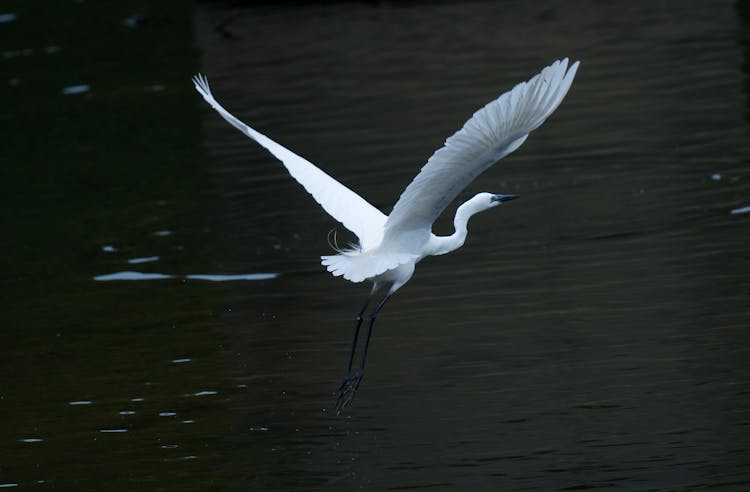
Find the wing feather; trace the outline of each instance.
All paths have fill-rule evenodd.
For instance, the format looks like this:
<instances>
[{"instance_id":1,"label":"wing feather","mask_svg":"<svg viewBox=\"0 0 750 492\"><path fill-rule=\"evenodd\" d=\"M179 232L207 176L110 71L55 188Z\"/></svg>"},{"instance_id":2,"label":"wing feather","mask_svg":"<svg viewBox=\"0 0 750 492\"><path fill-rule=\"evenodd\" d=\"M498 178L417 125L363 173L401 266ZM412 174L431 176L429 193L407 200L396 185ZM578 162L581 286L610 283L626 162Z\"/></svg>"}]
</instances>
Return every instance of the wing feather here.
<instances>
[{"instance_id":1,"label":"wing feather","mask_svg":"<svg viewBox=\"0 0 750 492\"><path fill-rule=\"evenodd\" d=\"M362 248L366 250L379 244L382 238L384 225L387 217L379 210L357 194L305 159L248 126L231 114L213 98L207 79L198 73L193 79L196 89L211 107L217 111L226 121L262 146L283 163L288 171L322 207L330 215L358 236Z\"/></svg>"},{"instance_id":2,"label":"wing feather","mask_svg":"<svg viewBox=\"0 0 750 492\"><path fill-rule=\"evenodd\" d=\"M446 140L444 146L436 151L401 195L386 222L384 243L398 242L398 237L412 237L416 234L428 235L434 221L460 192L481 173L505 156L517 149L526 139L529 133L542 124L559 105L569 90L580 62L574 62L568 70L568 58L554 62L528 81L519 84L475 113L460 130Z\"/></svg>"}]
</instances>

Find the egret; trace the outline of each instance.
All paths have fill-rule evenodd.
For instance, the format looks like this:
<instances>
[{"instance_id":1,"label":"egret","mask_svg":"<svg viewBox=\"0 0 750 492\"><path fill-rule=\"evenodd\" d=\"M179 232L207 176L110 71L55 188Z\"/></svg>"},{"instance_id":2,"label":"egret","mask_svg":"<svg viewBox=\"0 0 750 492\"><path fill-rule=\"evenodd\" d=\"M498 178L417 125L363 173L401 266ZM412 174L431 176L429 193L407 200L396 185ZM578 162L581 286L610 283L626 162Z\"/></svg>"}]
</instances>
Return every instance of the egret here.
<instances>
[{"instance_id":1,"label":"egret","mask_svg":"<svg viewBox=\"0 0 750 492\"><path fill-rule=\"evenodd\" d=\"M219 104L213 96L206 78L201 73L192 78L196 89L210 106L230 124L258 143L276 157L325 211L357 236L358 244L332 255L321 256L322 264L335 276L341 276L354 283L369 281L374 283L366 302L357 314L351 347L345 370L345 376L337 394L336 408L338 414L352 401L364 375L366 357L376 317L391 296L412 277L417 263L426 256L446 254L461 247L466 239L468 222L471 216L519 197L512 194L479 193L458 207L454 219L455 232L448 236L438 236L432 233L432 224L461 191L481 173L521 146L531 132L541 125L561 103L571 86L579 65L578 61L570 65L567 58L554 62L529 80L520 83L479 110L433 154L400 196L388 216L360 196L308 161L240 121ZM368 329L357 368L352 371L361 326L371 299L379 300L370 313Z\"/></svg>"}]
</instances>

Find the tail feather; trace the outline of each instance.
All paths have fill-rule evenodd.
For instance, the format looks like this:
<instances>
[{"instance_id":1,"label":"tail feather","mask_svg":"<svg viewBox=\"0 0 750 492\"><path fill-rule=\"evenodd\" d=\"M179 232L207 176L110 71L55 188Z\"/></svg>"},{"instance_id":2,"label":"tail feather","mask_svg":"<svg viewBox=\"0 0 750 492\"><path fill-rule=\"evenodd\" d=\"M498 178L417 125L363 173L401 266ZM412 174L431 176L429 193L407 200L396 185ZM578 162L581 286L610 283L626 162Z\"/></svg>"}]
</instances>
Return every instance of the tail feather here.
<instances>
[{"instance_id":1,"label":"tail feather","mask_svg":"<svg viewBox=\"0 0 750 492\"><path fill-rule=\"evenodd\" d=\"M333 255L321 256L321 262L333 276L342 276L347 280L356 283L369 279L395 268L402 264L415 260L417 256L410 254L396 254L380 255L357 251L351 251Z\"/></svg>"}]
</instances>

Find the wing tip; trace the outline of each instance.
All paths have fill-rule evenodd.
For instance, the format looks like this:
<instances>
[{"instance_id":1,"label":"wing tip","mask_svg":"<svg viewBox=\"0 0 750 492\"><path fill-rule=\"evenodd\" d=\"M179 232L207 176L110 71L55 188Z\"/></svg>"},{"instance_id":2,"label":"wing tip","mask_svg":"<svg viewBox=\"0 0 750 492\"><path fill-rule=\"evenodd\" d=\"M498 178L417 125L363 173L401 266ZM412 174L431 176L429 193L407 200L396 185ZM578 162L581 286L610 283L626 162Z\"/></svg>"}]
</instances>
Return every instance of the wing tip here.
<instances>
[{"instance_id":1,"label":"wing tip","mask_svg":"<svg viewBox=\"0 0 750 492\"><path fill-rule=\"evenodd\" d=\"M570 58L566 56L563 58L552 63L548 68L556 68L559 66L561 67L559 73L560 81L568 82L572 80L575 76L580 65L580 60L576 60L571 63Z\"/></svg>"},{"instance_id":2,"label":"wing tip","mask_svg":"<svg viewBox=\"0 0 750 492\"><path fill-rule=\"evenodd\" d=\"M205 97L209 97L213 98L211 92L207 77L200 73L198 73L191 78L196 90Z\"/></svg>"},{"instance_id":3,"label":"wing tip","mask_svg":"<svg viewBox=\"0 0 750 492\"><path fill-rule=\"evenodd\" d=\"M580 60L576 60L571 64L570 65L565 72L565 76L566 80L568 78L572 79L575 75L580 65ZM565 60L567 61L568 59L566 56Z\"/></svg>"}]
</instances>

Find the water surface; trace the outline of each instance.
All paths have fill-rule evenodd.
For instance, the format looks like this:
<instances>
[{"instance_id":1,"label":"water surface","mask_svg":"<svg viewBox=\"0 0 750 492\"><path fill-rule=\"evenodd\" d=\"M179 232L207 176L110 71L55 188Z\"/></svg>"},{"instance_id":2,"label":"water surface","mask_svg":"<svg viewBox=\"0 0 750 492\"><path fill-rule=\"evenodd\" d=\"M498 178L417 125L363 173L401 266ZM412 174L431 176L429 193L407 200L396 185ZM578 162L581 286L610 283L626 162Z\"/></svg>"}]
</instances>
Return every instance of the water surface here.
<instances>
[{"instance_id":1,"label":"water surface","mask_svg":"<svg viewBox=\"0 0 750 492\"><path fill-rule=\"evenodd\" d=\"M3 118L6 165L1 167L6 249L2 280L3 299L0 485L57 490L143 489L180 490L581 490L741 490L749 488L749 226L750 180L748 173L748 10L744 2L639 2L616 6L548 1L243 7L229 4L168 5L145 12L126 2L113 11L85 3L44 9L9 3L4 89L11 110ZM556 113L518 150L471 185L460 198L482 191L520 194L523 198L472 219L467 245L456 253L421 262L414 277L384 309L371 346L367 377L354 404L339 418L332 411L355 315L369 288L332 278L319 266L317 256L331 252L326 233L335 226L274 159L224 122L191 90L190 76L199 70L209 77L216 98L239 117L322 167L386 212L425 160L474 110L562 55L583 61L574 86ZM453 206L434 229L449 234Z\"/></svg>"}]
</instances>

